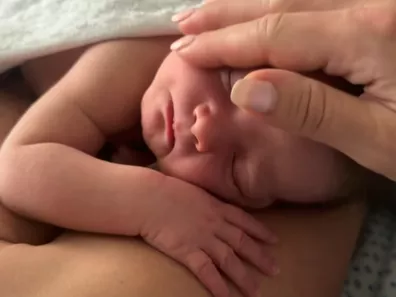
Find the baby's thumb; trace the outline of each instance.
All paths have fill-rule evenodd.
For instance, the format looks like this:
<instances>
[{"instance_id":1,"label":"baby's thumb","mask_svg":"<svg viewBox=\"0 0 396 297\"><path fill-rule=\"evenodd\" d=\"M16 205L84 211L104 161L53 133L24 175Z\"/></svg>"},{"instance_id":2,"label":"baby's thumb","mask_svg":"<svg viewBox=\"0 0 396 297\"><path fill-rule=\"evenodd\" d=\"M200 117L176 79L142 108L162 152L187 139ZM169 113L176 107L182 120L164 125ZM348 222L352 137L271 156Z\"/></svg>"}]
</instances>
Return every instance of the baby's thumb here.
<instances>
[{"instance_id":1,"label":"baby's thumb","mask_svg":"<svg viewBox=\"0 0 396 297\"><path fill-rule=\"evenodd\" d=\"M244 109L252 112L263 118L263 123L281 128L286 131L306 137L316 141L321 142L341 151L362 164L367 162L367 154L372 154L372 143L375 132L371 121L373 116L371 108L368 102L336 89L323 83L296 73L274 69L254 71L234 85L231 96L233 103Z\"/></svg>"}]
</instances>

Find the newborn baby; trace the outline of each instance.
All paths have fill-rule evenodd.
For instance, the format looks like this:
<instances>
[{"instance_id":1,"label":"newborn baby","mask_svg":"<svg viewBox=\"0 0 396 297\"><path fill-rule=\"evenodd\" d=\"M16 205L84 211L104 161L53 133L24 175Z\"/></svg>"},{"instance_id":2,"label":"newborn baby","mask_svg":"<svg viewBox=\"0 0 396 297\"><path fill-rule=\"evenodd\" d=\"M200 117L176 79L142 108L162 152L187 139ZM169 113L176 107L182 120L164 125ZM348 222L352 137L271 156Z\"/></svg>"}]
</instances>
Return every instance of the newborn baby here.
<instances>
[{"instance_id":1,"label":"newborn baby","mask_svg":"<svg viewBox=\"0 0 396 297\"><path fill-rule=\"evenodd\" d=\"M265 207L277 199L293 202L320 202L340 196L347 196L348 189L352 190L353 184L348 185L355 168L351 161L334 150L310 140L295 136L268 125L261 119L235 106L230 99L230 91L234 83L249 72L245 71L225 70L221 72L215 70L199 69L191 65L172 53L166 58L142 101L142 123L144 138L149 147L156 157L160 170L165 173L195 184L218 196L238 204L255 208Z\"/></svg>"},{"instance_id":2,"label":"newborn baby","mask_svg":"<svg viewBox=\"0 0 396 297\"><path fill-rule=\"evenodd\" d=\"M66 74L28 110L11 132L0 150L0 195L2 204L14 211L27 217L65 228L83 231L142 237L146 242L187 267L217 297L228 296L226 286L218 268L247 296L255 296L261 277L255 272L250 272L248 262L267 275L276 275L279 271L274 261L262 247L263 243L276 243L276 237L249 214L212 196L237 204L257 208L267 206L277 199L295 202L317 202L331 199L347 189L352 167L345 158L331 149L271 127L262 120L234 106L229 99L231 85L243 74L238 72L196 69L173 54L166 58L143 99L131 87L132 83L144 83L148 78L141 76L158 48L150 41L137 42L124 40L96 45L86 51ZM96 158L106 142L124 143L139 148L141 135L156 158L161 173L141 165L139 158L129 165L110 163ZM65 57L52 61L53 65L61 64ZM134 135L131 130L141 132Z\"/></svg>"}]
</instances>

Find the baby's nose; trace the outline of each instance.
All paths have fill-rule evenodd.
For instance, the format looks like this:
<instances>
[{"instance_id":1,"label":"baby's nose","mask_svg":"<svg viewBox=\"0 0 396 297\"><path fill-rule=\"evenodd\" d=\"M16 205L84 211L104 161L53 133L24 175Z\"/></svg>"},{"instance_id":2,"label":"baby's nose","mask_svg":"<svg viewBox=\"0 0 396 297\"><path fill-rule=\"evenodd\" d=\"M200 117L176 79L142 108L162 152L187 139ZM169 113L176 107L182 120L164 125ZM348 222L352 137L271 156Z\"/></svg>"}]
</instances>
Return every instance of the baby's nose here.
<instances>
[{"instance_id":1,"label":"baby's nose","mask_svg":"<svg viewBox=\"0 0 396 297\"><path fill-rule=\"evenodd\" d=\"M215 148L220 142L218 132L216 120L214 116L213 112L207 104L201 104L196 107L194 111L195 122L191 128L191 132L195 137L195 146L198 152L207 152L215 149Z\"/></svg>"}]
</instances>

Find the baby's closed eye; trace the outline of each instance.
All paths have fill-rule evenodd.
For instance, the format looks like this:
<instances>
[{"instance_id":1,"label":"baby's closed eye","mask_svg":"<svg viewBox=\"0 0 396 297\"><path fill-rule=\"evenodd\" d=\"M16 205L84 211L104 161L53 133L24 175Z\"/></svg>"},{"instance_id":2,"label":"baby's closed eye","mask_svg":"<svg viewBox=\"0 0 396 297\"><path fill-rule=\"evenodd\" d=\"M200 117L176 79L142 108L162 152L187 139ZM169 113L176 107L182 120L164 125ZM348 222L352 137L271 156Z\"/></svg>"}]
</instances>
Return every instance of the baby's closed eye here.
<instances>
[{"instance_id":1,"label":"baby's closed eye","mask_svg":"<svg viewBox=\"0 0 396 297\"><path fill-rule=\"evenodd\" d=\"M238 69L226 68L221 70L220 71L220 76L224 86L228 93L231 93L232 88L238 80L242 79L251 72L254 70Z\"/></svg>"}]
</instances>

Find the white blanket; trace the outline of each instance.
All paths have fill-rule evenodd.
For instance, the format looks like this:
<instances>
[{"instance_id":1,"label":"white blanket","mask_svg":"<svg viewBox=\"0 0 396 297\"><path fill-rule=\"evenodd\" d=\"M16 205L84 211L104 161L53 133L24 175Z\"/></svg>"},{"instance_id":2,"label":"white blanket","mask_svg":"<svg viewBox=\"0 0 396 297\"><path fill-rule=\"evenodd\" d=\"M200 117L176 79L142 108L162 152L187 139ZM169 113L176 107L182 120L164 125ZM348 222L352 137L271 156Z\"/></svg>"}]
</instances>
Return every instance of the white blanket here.
<instances>
[{"instance_id":1,"label":"white blanket","mask_svg":"<svg viewBox=\"0 0 396 297\"><path fill-rule=\"evenodd\" d=\"M178 33L176 27L170 20L172 14L188 7L200 5L201 0L0 0L0 73L10 68L21 64L30 59L100 41L123 37L129 37L171 35Z\"/></svg>"}]
</instances>

